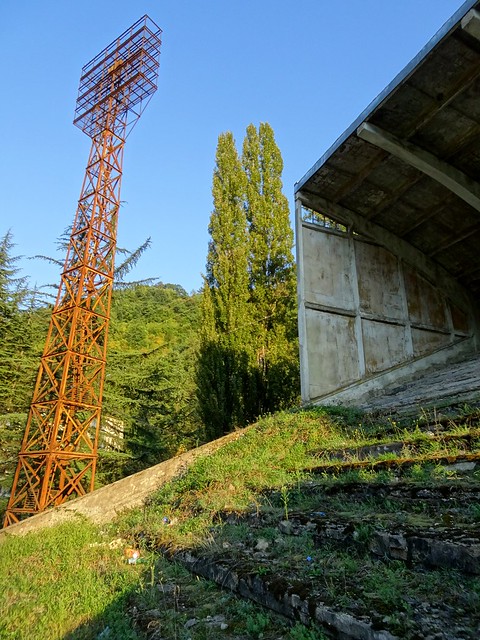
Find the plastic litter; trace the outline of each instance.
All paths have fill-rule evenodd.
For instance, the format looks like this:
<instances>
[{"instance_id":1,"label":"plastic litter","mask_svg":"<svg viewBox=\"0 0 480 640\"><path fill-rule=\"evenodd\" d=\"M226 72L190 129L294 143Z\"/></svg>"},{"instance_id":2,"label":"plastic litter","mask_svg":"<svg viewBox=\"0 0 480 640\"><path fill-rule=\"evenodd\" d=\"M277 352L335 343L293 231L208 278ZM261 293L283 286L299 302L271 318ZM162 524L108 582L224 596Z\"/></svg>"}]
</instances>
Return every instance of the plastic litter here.
<instances>
[{"instance_id":1,"label":"plastic litter","mask_svg":"<svg viewBox=\"0 0 480 640\"><path fill-rule=\"evenodd\" d=\"M132 548L126 548L124 552L126 558L128 562L128 564L136 564L138 560L139 562L140 556L140 552L138 549Z\"/></svg>"}]
</instances>

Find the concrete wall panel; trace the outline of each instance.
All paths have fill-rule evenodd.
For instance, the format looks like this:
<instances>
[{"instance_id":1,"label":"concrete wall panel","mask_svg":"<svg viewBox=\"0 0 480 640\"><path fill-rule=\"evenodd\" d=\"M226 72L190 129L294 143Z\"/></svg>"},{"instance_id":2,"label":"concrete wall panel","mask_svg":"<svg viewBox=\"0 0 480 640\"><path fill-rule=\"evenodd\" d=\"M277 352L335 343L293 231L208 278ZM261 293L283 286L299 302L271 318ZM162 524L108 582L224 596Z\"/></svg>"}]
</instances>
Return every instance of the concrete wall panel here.
<instances>
[{"instance_id":1,"label":"concrete wall panel","mask_svg":"<svg viewBox=\"0 0 480 640\"><path fill-rule=\"evenodd\" d=\"M405 317L405 310L404 297L398 259L392 254L381 247L356 240L355 245L355 253L358 282L360 305L361 310L366 313L386 316L390 318L400 319Z\"/></svg>"},{"instance_id":2,"label":"concrete wall panel","mask_svg":"<svg viewBox=\"0 0 480 640\"><path fill-rule=\"evenodd\" d=\"M417 357L425 355L435 350L448 345L452 343L451 335L443 333L438 333L428 330L412 328L412 340L415 354Z\"/></svg>"},{"instance_id":3,"label":"concrete wall panel","mask_svg":"<svg viewBox=\"0 0 480 640\"><path fill-rule=\"evenodd\" d=\"M304 231L303 243L304 259L304 291L306 300L317 304L351 311L354 307L353 284L350 271L351 257L351 251L349 244L345 242L345 238L332 234L323 234L311 229L307 228Z\"/></svg>"},{"instance_id":4,"label":"concrete wall panel","mask_svg":"<svg viewBox=\"0 0 480 640\"><path fill-rule=\"evenodd\" d=\"M306 322L308 347L309 387L310 397L314 398L328 393L337 388L348 384L359 378L358 353L354 327L355 318L321 312L307 308L306 313Z\"/></svg>"},{"instance_id":5,"label":"concrete wall panel","mask_svg":"<svg viewBox=\"0 0 480 640\"><path fill-rule=\"evenodd\" d=\"M410 322L419 323L434 328L448 330L448 325L446 313L446 302L440 290L429 283L411 268L405 266L405 280Z\"/></svg>"},{"instance_id":6,"label":"concrete wall panel","mask_svg":"<svg viewBox=\"0 0 480 640\"><path fill-rule=\"evenodd\" d=\"M464 334L468 333L469 329L469 325L468 318L467 314L460 309L452 303L450 303L450 310L454 331L460 334Z\"/></svg>"},{"instance_id":7,"label":"concrete wall panel","mask_svg":"<svg viewBox=\"0 0 480 640\"><path fill-rule=\"evenodd\" d=\"M366 375L383 371L404 361L407 357L407 349L406 330L404 326L362 319L362 332L364 345L365 363Z\"/></svg>"}]
</instances>

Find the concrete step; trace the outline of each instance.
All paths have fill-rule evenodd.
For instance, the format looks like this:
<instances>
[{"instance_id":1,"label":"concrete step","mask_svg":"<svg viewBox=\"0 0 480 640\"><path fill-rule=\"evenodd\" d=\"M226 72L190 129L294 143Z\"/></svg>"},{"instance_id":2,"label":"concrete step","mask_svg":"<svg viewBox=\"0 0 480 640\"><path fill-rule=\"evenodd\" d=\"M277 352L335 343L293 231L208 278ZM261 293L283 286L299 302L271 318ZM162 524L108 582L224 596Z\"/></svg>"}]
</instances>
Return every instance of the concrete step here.
<instances>
[{"instance_id":1,"label":"concrete step","mask_svg":"<svg viewBox=\"0 0 480 640\"><path fill-rule=\"evenodd\" d=\"M362 407L369 411L375 411L401 413L417 413L423 409L429 409L466 404L480 407L480 353L470 358L454 364L450 364L426 373L420 374L410 381L402 384L395 383L385 388L380 395L365 402Z\"/></svg>"}]
</instances>

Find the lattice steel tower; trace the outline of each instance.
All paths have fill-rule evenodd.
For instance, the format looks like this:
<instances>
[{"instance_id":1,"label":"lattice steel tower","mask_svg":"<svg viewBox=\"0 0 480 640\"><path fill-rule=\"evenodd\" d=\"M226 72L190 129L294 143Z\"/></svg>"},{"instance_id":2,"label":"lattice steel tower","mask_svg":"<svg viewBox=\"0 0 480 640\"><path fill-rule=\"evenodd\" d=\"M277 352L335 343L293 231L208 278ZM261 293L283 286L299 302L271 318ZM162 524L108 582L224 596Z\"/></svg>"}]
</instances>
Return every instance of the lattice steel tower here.
<instances>
[{"instance_id":1,"label":"lattice steel tower","mask_svg":"<svg viewBox=\"0 0 480 640\"><path fill-rule=\"evenodd\" d=\"M129 131L139 118L151 96L156 91L162 30L145 15L82 69L74 123L93 140L58 293L41 361L4 524L9 525L74 496L80 496L93 489L97 455L114 266L124 144Z\"/></svg>"}]
</instances>

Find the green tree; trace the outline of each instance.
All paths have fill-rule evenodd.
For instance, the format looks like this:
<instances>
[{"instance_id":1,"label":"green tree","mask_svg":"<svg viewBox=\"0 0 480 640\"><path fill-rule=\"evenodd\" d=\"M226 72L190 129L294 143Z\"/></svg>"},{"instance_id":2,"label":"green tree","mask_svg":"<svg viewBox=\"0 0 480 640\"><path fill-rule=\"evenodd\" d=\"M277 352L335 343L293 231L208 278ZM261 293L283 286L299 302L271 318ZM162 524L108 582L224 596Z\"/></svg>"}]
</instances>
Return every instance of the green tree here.
<instances>
[{"instance_id":1,"label":"green tree","mask_svg":"<svg viewBox=\"0 0 480 640\"><path fill-rule=\"evenodd\" d=\"M17 456L20 446L28 407L34 385L38 353L42 351L39 343L44 338L46 327L42 313L32 301L36 297L28 288L26 278L19 277L19 270L16 265L19 258L11 255L14 245L12 233L8 231L0 240L0 475L1 479L0 490L0 497L9 491L17 462Z\"/></svg>"},{"instance_id":2,"label":"green tree","mask_svg":"<svg viewBox=\"0 0 480 640\"><path fill-rule=\"evenodd\" d=\"M258 415L280 409L293 403L298 396L299 378L297 332L296 278L293 254L293 232L290 225L288 200L282 192L282 181L283 161L271 127L268 123L261 123L258 129L252 124L248 125L243 146L242 162L246 176L246 212L250 241L249 274L251 317L254 321L252 336L254 343L257 378L256 411Z\"/></svg>"},{"instance_id":3,"label":"green tree","mask_svg":"<svg viewBox=\"0 0 480 640\"><path fill-rule=\"evenodd\" d=\"M248 267L249 245L244 204L246 183L244 173L232 133L228 132L219 135L212 189L213 207L209 227L210 238L202 298L202 320L198 366L198 397L200 413L209 439L231 431L234 427L245 424L249 417L247 398L249 382L249 284Z\"/></svg>"},{"instance_id":4,"label":"green tree","mask_svg":"<svg viewBox=\"0 0 480 640\"><path fill-rule=\"evenodd\" d=\"M253 420L261 414L291 405L297 400L299 383L296 308L295 266L292 253L293 233L290 226L288 201L283 194L281 178L283 163L271 126L262 122L258 130L251 124L247 129L240 161L232 134L228 133L219 136L212 190L214 205L209 227L210 239L202 301L201 345L198 363L198 397L201 416L210 439Z\"/></svg>"},{"instance_id":5,"label":"green tree","mask_svg":"<svg viewBox=\"0 0 480 640\"><path fill-rule=\"evenodd\" d=\"M159 283L154 285L137 285L115 290L113 296L102 423L118 425L124 436L117 441L124 454L112 454L103 449L99 469L103 480L112 480L157 463L197 444L202 437L195 401L195 358L200 295L188 295L180 286Z\"/></svg>"},{"instance_id":6,"label":"green tree","mask_svg":"<svg viewBox=\"0 0 480 640\"><path fill-rule=\"evenodd\" d=\"M18 276L19 270L16 265L19 258L11 255L14 246L12 233L8 231L0 240L0 414L5 414L27 410L31 388L26 393L26 386L29 387L34 375L31 359L35 325L32 315L33 308L26 308L30 298L30 294L27 284L26 279Z\"/></svg>"},{"instance_id":7,"label":"green tree","mask_svg":"<svg viewBox=\"0 0 480 640\"><path fill-rule=\"evenodd\" d=\"M113 293L100 438L100 457L97 473L98 484L104 484L163 460L194 446L205 437L197 413L195 378L195 361L200 294L188 295L180 285L138 283L116 287ZM14 471L50 318L51 308L34 292L29 292L25 279L19 278L16 266L17 258L12 257L13 241L9 232L0 241L0 473L1 477L0 494L9 489ZM134 252L121 251L124 258L117 274L119 278L125 275L148 246L148 241Z\"/></svg>"}]
</instances>

